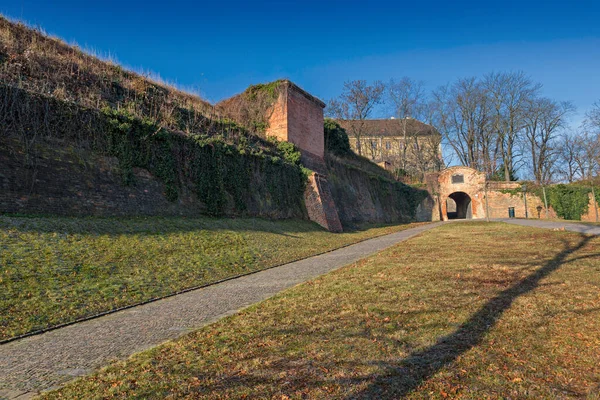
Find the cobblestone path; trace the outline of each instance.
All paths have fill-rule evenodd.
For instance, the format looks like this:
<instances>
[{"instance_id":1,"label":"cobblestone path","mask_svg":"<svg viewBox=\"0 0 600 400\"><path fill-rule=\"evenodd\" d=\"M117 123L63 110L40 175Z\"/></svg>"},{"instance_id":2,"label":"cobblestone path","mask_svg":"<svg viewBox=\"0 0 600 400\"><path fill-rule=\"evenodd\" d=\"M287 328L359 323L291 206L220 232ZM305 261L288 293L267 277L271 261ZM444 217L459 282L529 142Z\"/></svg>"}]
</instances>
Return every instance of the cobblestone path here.
<instances>
[{"instance_id":1,"label":"cobblestone path","mask_svg":"<svg viewBox=\"0 0 600 400\"><path fill-rule=\"evenodd\" d=\"M321 255L242 277L77 324L5 344L0 346L0 398L25 399L33 397L36 393L57 387L78 376L85 375L115 359L121 359L206 325L243 308L272 296L285 289L358 260L442 224L432 223L362 242Z\"/></svg>"}]
</instances>

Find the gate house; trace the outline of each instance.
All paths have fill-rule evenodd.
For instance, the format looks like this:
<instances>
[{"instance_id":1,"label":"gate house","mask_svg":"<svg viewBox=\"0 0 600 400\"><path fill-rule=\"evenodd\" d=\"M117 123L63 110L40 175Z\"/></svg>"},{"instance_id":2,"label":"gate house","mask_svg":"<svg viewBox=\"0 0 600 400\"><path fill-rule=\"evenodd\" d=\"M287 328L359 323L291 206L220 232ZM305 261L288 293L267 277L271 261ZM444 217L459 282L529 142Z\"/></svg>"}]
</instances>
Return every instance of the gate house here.
<instances>
[{"instance_id":1,"label":"gate house","mask_svg":"<svg viewBox=\"0 0 600 400\"><path fill-rule=\"evenodd\" d=\"M459 219L484 219L488 213L490 218L508 218L508 208L514 208L517 219L525 216L524 194L520 191L521 183L517 182L508 182L486 181L485 174L469 167L457 166L448 168L437 173L427 174L427 186L430 196L422 202L417 211L417 219L423 221L429 221ZM543 207L543 201L532 193L527 193L528 217L533 218L541 218L540 211ZM552 209L550 214L555 215Z\"/></svg>"}]
</instances>

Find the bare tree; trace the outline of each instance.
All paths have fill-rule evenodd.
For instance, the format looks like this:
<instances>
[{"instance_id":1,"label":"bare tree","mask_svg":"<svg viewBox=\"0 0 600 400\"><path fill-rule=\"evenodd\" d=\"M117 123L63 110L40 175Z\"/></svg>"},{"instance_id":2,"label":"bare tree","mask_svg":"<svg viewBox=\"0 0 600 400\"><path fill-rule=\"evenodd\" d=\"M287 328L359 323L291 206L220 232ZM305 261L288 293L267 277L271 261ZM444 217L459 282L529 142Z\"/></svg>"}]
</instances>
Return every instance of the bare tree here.
<instances>
[{"instance_id":1,"label":"bare tree","mask_svg":"<svg viewBox=\"0 0 600 400\"><path fill-rule=\"evenodd\" d=\"M600 134L600 100L593 104L592 109L586 113L586 118L584 122L584 126L590 130Z\"/></svg>"},{"instance_id":2,"label":"bare tree","mask_svg":"<svg viewBox=\"0 0 600 400\"><path fill-rule=\"evenodd\" d=\"M376 161L380 161L382 154L383 149L382 148L382 137L380 136L374 137L369 135L369 139L366 144L366 148L362 152L367 155L371 160Z\"/></svg>"},{"instance_id":3,"label":"bare tree","mask_svg":"<svg viewBox=\"0 0 600 400\"><path fill-rule=\"evenodd\" d=\"M439 171L443 166L443 162L441 150L441 138L439 134L433 126L435 119L435 106L430 102L420 104L420 119L425 125L417 125L422 128L422 131L414 131L410 137L413 150L413 155L411 164L408 170L411 174L423 183L425 175L428 171Z\"/></svg>"},{"instance_id":4,"label":"bare tree","mask_svg":"<svg viewBox=\"0 0 600 400\"><path fill-rule=\"evenodd\" d=\"M345 81L342 93L337 99L333 99L329 102L327 110L327 115L333 118L341 120L355 120L359 122L350 125L350 133L357 142L357 150L361 156L363 152L361 142L362 137L365 132L365 122L371 115L376 105L383 103L383 96L385 87L383 83L379 81L375 81L371 86L364 80Z\"/></svg>"},{"instance_id":5,"label":"bare tree","mask_svg":"<svg viewBox=\"0 0 600 400\"><path fill-rule=\"evenodd\" d=\"M418 132L408 130L409 118L420 119L424 106L425 95L422 82L415 81L408 77L403 77L397 82L391 80L388 86L388 94L395 116L399 119L402 135L402 145L400 149L400 168L407 171L407 153L409 146L417 141Z\"/></svg>"},{"instance_id":6,"label":"bare tree","mask_svg":"<svg viewBox=\"0 0 600 400\"><path fill-rule=\"evenodd\" d=\"M566 127L568 116L576 110L570 102L557 102L551 99L545 98L536 98L528 101L525 119L525 144L529 151L529 160L534 178L537 183L549 183L552 177L554 164L557 160L557 151L558 147L555 142L561 130Z\"/></svg>"},{"instance_id":7,"label":"bare tree","mask_svg":"<svg viewBox=\"0 0 600 400\"><path fill-rule=\"evenodd\" d=\"M457 157L452 146L450 144L445 138L442 133L441 136L438 140L439 166L440 169L454 164L454 161ZM440 111L440 104L438 100L434 95L437 92L433 92L425 108L427 116L425 120L428 124L437 129L441 126L440 120L443 115Z\"/></svg>"},{"instance_id":8,"label":"bare tree","mask_svg":"<svg viewBox=\"0 0 600 400\"><path fill-rule=\"evenodd\" d=\"M584 131L576 136L577 151L575 160L578 166L580 173L580 178L584 180L589 180L600 173L600 132L592 133L588 131Z\"/></svg>"},{"instance_id":9,"label":"bare tree","mask_svg":"<svg viewBox=\"0 0 600 400\"><path fill-rule=\"evenodd\" d=\"M582 174L581 178L588 180L600 175L600 100L592 105L592 108L585 114L585 119L581 127L582 131L578 136L580 151L578 154L578 162Z\"/></svg>"},{"instance_id":10,"label":"bare tree","mask_svg":"<svg viewBox=\"0 0 600 400\"><path fill-rule=\"evenodd\" d=\"M488 74L481 80L475 77L459 79L453 83L434 91L432 105L434 110L432 122L443 136L443 142L450 146L459 163L485 172L488 177L501 176L508 181L514 176L520 165L527 163L536 181L540 183L549 182L558 162L567 168L565 176L570 181L580 174L590 176L589 165L596 165L589 160L598 159L594 146L587 145L583 154L570 138L557 139L559 135L566 126L568 117L574 110L573 104L537 97L542 85L535 83L522 72ZM600 133L600 105L596 104L587 115L586 123ZM588 143L598 143L598 139L587 138ZM584 156L586 169L578 160Z\"/></svg>"},{"instance_id":11,"label":"bare tree","mask_svg":"<svg viewBox=\"0 0 600 400\"><path fill-rule=\"evenodd\" d=\"M565 180L571 183L581 176L581 168L579 161L581 150L579 137L576 135L566 133L560 136L558 149L561 168L561 174Z\"/></svg>"},{"instance_id":12,"label":"bare tree","mask_svg":"<svg viewBox=\"0 0 600 400\"><path fill-rule=\"evenodd\" d=\"M525 112L529 101L536 97L541 88L541 84L535 84L522 72L512 72L510 73L491 73L484 78L483 83L491 104L491 123L494 134L490 136L490 149L491 153L490 160L502 159L502 172L506 181L510 181L516 172L516 150L519 137L525 127Z\"/></svg>"},{"instance_id":13,"label":"bare tree","mask_svg":"<svg viewBox=\"0 0 600 400\"><path fill-rule=\"evenodd\" d=\"M476 77L459 79L451 85L440 88L433 92L434 105L437 115L435 119L436 127L446 141L451 147L462 165L469 166L476 169L483 168L489 175L493 170L495 162L490 155L493 145L491 138L490 105L486 90Z\"/></svg>"}]
</instances>

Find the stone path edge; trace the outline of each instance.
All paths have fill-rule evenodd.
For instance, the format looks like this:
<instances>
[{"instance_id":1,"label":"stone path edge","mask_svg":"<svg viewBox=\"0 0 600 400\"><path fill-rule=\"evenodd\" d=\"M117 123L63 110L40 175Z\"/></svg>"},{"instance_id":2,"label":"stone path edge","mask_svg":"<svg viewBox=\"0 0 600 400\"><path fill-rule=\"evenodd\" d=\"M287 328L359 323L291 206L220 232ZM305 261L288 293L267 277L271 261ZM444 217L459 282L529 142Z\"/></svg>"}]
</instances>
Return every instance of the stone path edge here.
<instances>
[{"instance_id":1,"label":"stone path edge","mask_svg":"<svg viewBox=\"0 0 600 400\"><path fill-rule=\"evenodd\" d=\"M193 291L205 288L242 277L251 275L288 264L293 263L329 253L341 249L373 239L379 238L392 233L383 233L372 237L369 237L318 253L312 254L292 260L252 271L232 276L200 285L187 288L162 296L156 297L140 302L105 311L92 315L38 330L29 332L6 339L0 340L0 346L6 344L26 338L43 334L52 331L84 322L92 320L108 315L133 308L165 299ZM429 224L434 222L426 222L424 223L417 223L415 227ZM400 232L407 229L403 229L394 233ZM411 223L405 224L410 225Z\"/></svg>"}]
</instances>

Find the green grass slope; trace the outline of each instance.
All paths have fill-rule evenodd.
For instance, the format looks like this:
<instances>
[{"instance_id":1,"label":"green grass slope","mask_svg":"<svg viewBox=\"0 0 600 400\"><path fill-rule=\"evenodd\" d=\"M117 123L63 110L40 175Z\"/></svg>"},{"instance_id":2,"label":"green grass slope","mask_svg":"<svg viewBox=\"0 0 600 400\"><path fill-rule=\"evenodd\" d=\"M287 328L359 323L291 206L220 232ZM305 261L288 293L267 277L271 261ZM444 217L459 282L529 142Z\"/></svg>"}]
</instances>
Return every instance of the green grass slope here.
<instances>
[{"instance_id":1,"label":"green grass slope","mask_svg":"<svg viewBox=\"0 0 600 400\"><path fill-rule=\"evenodd\" d=\"M0 216L0 340L172 293L187 288L262 269L326 251L371 237L403 229L407 226L373 227L341 234L332 234L307 221L290 220L278 221L248 218L232 219L202 218L92 218L18 217Z\"/></svg>"}]
</instances>

